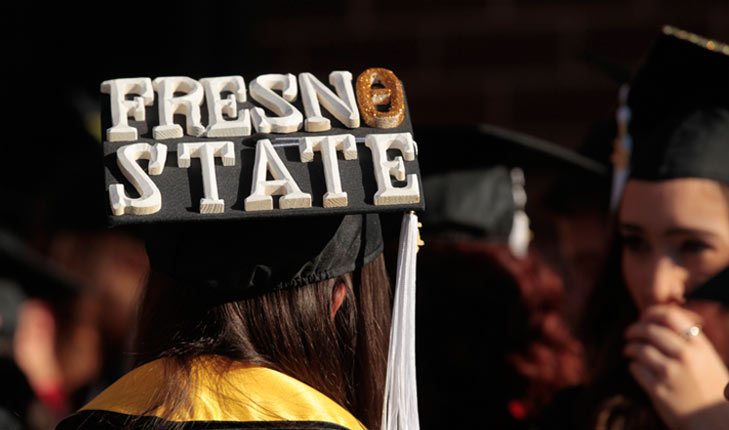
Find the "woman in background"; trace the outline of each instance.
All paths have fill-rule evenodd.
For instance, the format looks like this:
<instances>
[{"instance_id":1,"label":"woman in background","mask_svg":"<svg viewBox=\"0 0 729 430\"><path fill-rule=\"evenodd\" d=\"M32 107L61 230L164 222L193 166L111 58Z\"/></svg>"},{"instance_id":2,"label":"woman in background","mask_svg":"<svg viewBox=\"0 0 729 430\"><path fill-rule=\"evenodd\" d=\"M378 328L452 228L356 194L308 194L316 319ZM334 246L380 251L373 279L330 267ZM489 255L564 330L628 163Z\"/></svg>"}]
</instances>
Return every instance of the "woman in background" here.
<instances>
[{"instance_id":1,"label":"woman in background","mask_svg":"<svg viewBox=\"0 0 729 430\"><path fill-rule=\"evenodd\" d=\"M617 215L618 244L601 285L596 289L585 327L585 341L590 355L591 383L587 395L590 429L729 429L729 405L722 395L729 378L727 369L729 317L720 304L692 300L703 283L729 265L729 47L667 26L632 83L628 102L632 115L629 131L634 143L630 174Z\"/></svg>"},{"instance_id":2,"label":"woman in background","mask_svg":"<svg viewBox=\"0 0 729 430\"><path fill-rule=\"evenodd\" d=\"M564 293L562 282L538 256L528 250L529 235L513 235L515 229L528 228L517 221L523 202L514 202L521 185L505 166L496 166L488 169L460 170L428 177L423 183L429 207L424 219L423 235L426 245L419 252L418 279L418 384L422 429L476 428L532 429L539 423L545 408L557 392L583 382L582 349L571 334L562 312ZM508 239L522 236L523 242Z\"/></svg>"},{"instance_id":3,"label":"woman in background","mask_svg":"<svg viewBox=\"0 0 729 430\"><path fill-rule=\"evenodd\" d=\"M531 429L542 419L541 415L558 391L583 383L582 348L571 334L561 311L563 292L561 280L535 255L517 259L503 243L439 242L430 240L420 253L418 312L419 396L423 429L456 428L490 428Z\"/></svg>"}]
</instances>

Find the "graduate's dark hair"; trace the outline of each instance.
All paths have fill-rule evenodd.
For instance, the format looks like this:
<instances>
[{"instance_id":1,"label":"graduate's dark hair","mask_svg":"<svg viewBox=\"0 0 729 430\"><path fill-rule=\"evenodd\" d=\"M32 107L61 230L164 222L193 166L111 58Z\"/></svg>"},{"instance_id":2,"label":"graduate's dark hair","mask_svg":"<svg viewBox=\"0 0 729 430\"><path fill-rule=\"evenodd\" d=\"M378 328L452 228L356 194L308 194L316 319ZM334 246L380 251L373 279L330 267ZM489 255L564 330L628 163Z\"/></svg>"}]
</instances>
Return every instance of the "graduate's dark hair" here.
<instances>
[{"instance_id":1,"label":"graduate's dark hair","mask_svg":"<svg viewBox=\"0 0 729 430\"><path fill-rule=\"evenodd\" d=\"M162 418L169 418L174 414L188 415L192 407L188 394L194 381L191 377L191 363L197 357L213 354L227 358L228 366L237 362L274 369L297 379L315 388L348 410L369 428L379 428L383 401L391 311L391 290L382 254L359 271L301 287L281 290L243 300L207 306L206 289L193 285L181 285L158 273L153 273L141 308L136 347L138 365L163 357L171 358L165 379L147 413L164 404L167 412ZM345 299L333 318L331 310L333 288L341 282L348 286ZM170 428L180 427L180 422L163 421ZM155 428L160 428L160 422L155 422Z\"/></svg>"}]
</instances>

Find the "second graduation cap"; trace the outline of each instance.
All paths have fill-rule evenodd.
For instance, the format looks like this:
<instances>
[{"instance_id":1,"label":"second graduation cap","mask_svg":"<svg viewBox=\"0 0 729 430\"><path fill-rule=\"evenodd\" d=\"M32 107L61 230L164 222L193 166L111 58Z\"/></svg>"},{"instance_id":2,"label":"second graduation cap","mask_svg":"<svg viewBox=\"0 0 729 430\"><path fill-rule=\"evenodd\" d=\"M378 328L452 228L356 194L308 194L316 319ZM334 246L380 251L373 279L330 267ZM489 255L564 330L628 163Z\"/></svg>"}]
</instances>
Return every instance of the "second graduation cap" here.
<instances>
[{"instance_id":1,"label":"second graduation cap","mask_svg":"<svg viewBox=\"0 0 729 430\"><path fill-rule=\"evenodd\" d=\"M630 177L637 179L658 180L688 177L706 178L729 184L729 91L729 46L670 26L666 26L630 85L628 104L631 110L629 129L634 147L630 163Z\"/></svg>"},{"instance_id":2,"label":"second graduation cap","mask_svg":"<svg viewBox=\"0 0 729 430\"><path fill-rule=\"evenodd\" d=\"M628 103L631 113L629 131L634 144L630 160L630 178L653 181L683 178L705 178L729 185L729 45L666 25L630 85ZM729 303L729 293L724 282L729 269L725 269L701 286L690 292L692 297Z\"/></svg>"}]
</instances>

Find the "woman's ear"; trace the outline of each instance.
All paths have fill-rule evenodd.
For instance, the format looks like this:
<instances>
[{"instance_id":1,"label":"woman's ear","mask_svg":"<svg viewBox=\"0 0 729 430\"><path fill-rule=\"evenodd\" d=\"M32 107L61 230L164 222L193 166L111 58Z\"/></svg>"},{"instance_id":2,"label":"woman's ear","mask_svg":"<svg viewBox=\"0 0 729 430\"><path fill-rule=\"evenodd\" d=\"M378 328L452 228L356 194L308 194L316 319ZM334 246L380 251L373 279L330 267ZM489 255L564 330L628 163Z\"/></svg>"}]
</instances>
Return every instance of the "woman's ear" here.
<instances>
[{"instance_id":1,"label":"woman's ear","mask_svg":"<svg viewBox=\"0 0 729 430\"><path fill-rule=\"evenodd\" d=\"M348 287L343 280L337 280L332 292L331 315L332 322L334 320L336 313L339 309L346 298L347 292Z\"/></svg>"}]
</instances>

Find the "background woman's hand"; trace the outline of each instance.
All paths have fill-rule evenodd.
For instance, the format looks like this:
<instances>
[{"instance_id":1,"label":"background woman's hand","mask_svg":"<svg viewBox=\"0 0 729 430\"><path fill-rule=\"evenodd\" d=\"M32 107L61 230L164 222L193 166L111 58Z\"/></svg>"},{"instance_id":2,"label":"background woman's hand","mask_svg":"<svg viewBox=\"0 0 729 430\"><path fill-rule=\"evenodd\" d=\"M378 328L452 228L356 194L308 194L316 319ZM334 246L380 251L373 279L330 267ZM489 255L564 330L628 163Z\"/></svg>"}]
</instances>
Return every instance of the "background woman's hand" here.
<instances>
[{"instance_id":1,"label":"background woman's hand","mask_svg":"<svg viewBox=\"0 0 729 430\"><path fill-rule=\"evenodd\" d=\"M729 371L706 336L700 332L695 336L688 335L687 330L701 322L699 315L675 305L655 305L646 309L639 320L627 328L625 335L627 342L623 351L626 357L630 359L629 370L640 386L645 390L663 421L672 429L729 429L729 403L724 399L723 392L729 378Z\"/></svg>"}]
</instances>

